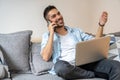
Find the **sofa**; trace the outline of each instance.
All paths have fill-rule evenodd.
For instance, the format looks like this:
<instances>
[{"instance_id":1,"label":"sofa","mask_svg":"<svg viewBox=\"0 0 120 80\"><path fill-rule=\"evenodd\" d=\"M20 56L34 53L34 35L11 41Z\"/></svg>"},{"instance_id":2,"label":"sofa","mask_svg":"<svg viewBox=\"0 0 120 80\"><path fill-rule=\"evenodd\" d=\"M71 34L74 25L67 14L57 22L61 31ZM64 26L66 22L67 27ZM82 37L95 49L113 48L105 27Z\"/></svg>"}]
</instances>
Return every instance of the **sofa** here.
<instances>
[{"instance_id":1,"label":"sofa","mask_svg":"<svg viewBox=\"0 0 120 80\"><path fill-rule=\"evenodd\" d=\"M0 34L0 80L65 80L60 77L56 75L49 74L48 72L52 67L54 65L51 60L47 62L44 61L40 55L41 45L41 40L37 39L31 39L32 31L30 30L24 30L26 31L21 31L12 33L4 34ZM112 35L111 41L113 41L113 43L110 47L109 54L109 59L119 60L120 49L120 32L119 32L112 34L114 33L112 33L108 35ZM90 79L76 79L79 80L105 80L103 79L97 78L94 78Z\"/></svg>"}]
</instances>

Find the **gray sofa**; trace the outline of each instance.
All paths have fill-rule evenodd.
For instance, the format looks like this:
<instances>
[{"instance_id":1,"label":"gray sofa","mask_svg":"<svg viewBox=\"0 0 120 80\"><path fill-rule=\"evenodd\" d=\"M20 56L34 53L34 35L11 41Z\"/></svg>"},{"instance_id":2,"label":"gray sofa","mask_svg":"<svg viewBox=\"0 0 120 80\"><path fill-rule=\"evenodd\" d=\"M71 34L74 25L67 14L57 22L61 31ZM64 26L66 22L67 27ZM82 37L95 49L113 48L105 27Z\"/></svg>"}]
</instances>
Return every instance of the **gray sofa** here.
<instances>
[{"instance_id":1,"label":"gray sofa","mask_svg":"<svg viewBox=\"0 0 120 80\"><path fill-rule=\"evenodd\" d=\"M50 70L54 64L53 65L52 61L46 62L41 58L40 53L39 55L41 49L40 48L40 42L31 41L31 39L32 31L26 30L28 31L14 32L16 33L4 34L0 34L0 62L1 60L0 65L0 80L64 80L56 75L52 75L48 73L48 70ZM116 59L117 55L112 52L113 54L110 54L109 57L111 59L113 59L118 60L118 58ZM103 79L98 78L95 78L91 79L77 79L80 80L105 80ZM111 49L115 48L113 49L117 50L116 49L114 44L112 47ZM120 32L116 34L118 35L116 36L120 36ZM118 38L117 40L119 40Z\"/></svg>"}]
</instances>

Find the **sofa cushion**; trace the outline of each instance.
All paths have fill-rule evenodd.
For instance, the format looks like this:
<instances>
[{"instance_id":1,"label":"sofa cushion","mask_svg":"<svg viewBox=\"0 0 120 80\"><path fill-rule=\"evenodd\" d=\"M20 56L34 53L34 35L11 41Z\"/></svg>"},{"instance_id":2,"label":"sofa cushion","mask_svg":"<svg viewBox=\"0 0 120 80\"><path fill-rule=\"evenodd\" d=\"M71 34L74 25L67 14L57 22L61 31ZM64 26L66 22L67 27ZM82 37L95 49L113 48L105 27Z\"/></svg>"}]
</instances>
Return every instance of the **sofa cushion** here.
<instances>
[{"instance_id":1,"label":"sofa cushion","mask_svg":"<svg viewBox=\"0 0 120 80\"><path fill-rule=\"evenodd\" d=\"M7 65L4 59L4 56L2 51L0 47L0 79L6 78L10 78L10 73Z\"/></svg>"},{"instance_id":2,"label":"sofa cushion","mask_svg":"<svg viewBox=\"0 0 120 80\"><path fill-rule=\"evenodd\" d=\"M8 70L8 66L4 65L1 65L0 63L0 79L6 78L10 78L10 74Z\"/></svg>"},{"instance_id":3,"label":"sofa cushion","mask_svg":"<svg viewBox=\"0 0 120 80\"><path fill-rule=\"evenodd\" d=\"M55 75L47 74L42 75L38 76L36 76L32 74L12 74L12 80L63 80L63 79Z\"/></svg>"},{"instance_id":4,"label":"sofa cushion","mask_svg":"<svg viewBox=\"0 0 120 80\"><path fill-rule=\"evenodd\" d=\"M0 79L3 80L13 80L9 78L4 78L6 79Z\"/></svg>"},{"instance_id":5,"label":"sofa cushion","mask_svg":"<svg viewBox=\"0 0 120 80\"><path fill-rule=\"evenodd\" d=\"M32 43L31 50L31 59L30 57L31 61L30 59L31 71L32 69L33 74L37 75L41 75L42 74L48 73L48 69L49 70L52 68L53 64L51 61L45 62L47 61L44 61L40 55L41 45L41 43Z\"/></svg>"},{"instance_id":6,"label":"sofa cushion","mask_svg":"<svg viewBox=\"0 0 120 80\"><path fill-rule=\"evenodd\" d=\"M65 80L61 78L56 75L47 74L38 76L36 76L32 74L12 74L12 80ZM104 80L106 79L96 78L93 78L89 79L74 79L77 80Z\"/></svg>"},{"instance_id":7,"label":"sofa cushion","mask_svg":"<svg viewBox=\"0 0 120 80\"><path fill-rule=\"evenodd\" d=\"M13 33L5 34L0 34L0 43L2 50L4 54L5 59L9 67L9 69L15 71L13 70L17 71L15 70L20 71L28 71L30 69L29 64L28 58L29 50L30 41L30 37L32 33L33 32L28 30L26 31L22 31Z\"/></svg>"},{"instance_id":8,"label":"sofa cushion","mask_svg":"<svg viewBox=\"0 0 120 80\"><path fill-rule=\"evenodd\" d=\"M0 64L0 79L5 77L5 71L3 65Z\"/></svg>"}]
</instances>

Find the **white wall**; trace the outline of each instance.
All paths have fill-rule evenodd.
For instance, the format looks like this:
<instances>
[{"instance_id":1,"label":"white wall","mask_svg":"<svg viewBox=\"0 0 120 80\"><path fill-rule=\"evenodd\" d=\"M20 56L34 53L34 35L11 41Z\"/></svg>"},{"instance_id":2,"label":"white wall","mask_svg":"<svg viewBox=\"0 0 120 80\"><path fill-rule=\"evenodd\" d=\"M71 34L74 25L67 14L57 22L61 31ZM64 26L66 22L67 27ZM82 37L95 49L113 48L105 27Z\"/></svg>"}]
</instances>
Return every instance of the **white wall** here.
<instances>
[{"instance_id":1,"label":"white wall","mask_svg":"<svg viewBox=\"0 0 120 80\"><path fill-rule=\"evenodd\" d=\"M119 18L120 20L120 0L0 0L0 33L9 33L24 30L33 30L33 34L32 37L41 37L42 34L47 31L46 23L43 17L43 11L46 6L54 4L52 5L54 5L60 10L64 18L65 22L65 24L73 27L78 27L82 29L87 32L91 32L94 33L96 32L98 20L101 13L101 12L105 10L108 11L109 15L109 20L105 28L105 33L111 32L120 31L119 24L120 26Z\"/></svg>"},{"instance_id":2,"label":"white wall","mask_svg":"<svg viewBox=\"0 0 120 80\"><path fill-rule=\"evenodd\" d=\"M108 13L108 21L105 27L104 32L105 33L115 32L120 31L120 0L92 0L91 3L93 3L91 7L92 7L93 14L92 12L93 16L92 14L92 26L94 26L95 28L97 21L98 23L99 16L100 16L102 11L107 11ZM94 32L94 29L91 31Z\"/></svg>"}]
</instances>

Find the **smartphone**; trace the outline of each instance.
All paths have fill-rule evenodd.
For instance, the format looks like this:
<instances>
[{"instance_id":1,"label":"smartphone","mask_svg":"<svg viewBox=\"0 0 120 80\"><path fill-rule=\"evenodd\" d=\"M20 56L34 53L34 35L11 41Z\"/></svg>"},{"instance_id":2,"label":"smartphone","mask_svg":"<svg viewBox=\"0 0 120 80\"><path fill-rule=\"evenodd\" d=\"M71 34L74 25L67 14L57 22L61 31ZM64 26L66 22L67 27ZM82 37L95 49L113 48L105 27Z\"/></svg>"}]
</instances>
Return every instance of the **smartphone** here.
<instances>
[{"instance_id":1,"label":"smartphone","mask_svg":"<svg viewBox=\"0 0 120 80\"><path fill-rule=\"evenodd\" d=\"M51 22L49 21L48 21L47 24L48 27Z\"/></svg>"},{"instance_id":2,"label":"smartphone","mask_svg":"<svg viewBox=\"0 0 120 80\"><path fill-rule=\"evenodd\" d=\"M48 24L48 27L51 22L49 20L47 26ZM57 26L55 26L54 28L54 32L55 30Z\"/></svg>"}]
</instances>

